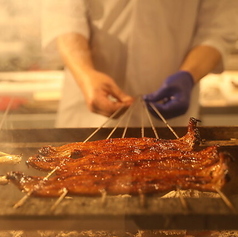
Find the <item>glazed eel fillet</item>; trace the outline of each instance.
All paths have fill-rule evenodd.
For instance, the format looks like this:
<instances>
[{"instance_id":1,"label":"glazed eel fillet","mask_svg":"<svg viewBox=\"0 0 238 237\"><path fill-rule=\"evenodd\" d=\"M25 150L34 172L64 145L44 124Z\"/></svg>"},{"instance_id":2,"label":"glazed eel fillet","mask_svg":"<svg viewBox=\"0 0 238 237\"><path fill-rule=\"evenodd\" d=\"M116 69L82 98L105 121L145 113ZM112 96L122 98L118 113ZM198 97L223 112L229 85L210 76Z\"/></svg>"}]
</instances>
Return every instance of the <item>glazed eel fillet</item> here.
<instances>
[{"instance_id":1,"label":"glazed eel fillet","mask_svg":"<svg viewBox=\"0 0 238 237\"><path fill-rule=\"evenodd\" d=\"M187 134L179 139L170 140L142 137L144 138L118 138L88 142L85 143L81 142L73 143L57 147L48 146L40 149L37 155L30 157L27 162L28 165L40 170L47 171L52 171L56 166L55 176L46 180L42 177L32 176L28 176L19 172L11 172L6 177L23 191L28 192L33 190L32 195L44 197L56 197L61 195L63 189L67 189L69 195L101 195L102 191L110 195L125 194L137 195L142 193L151 194L179 189L194 189L202 191L215 191L222 188L225 182L225 178L227 171L227 158L225 154L220 152L217 146L208 147L202 150L196 151L195 146L199 144L200 138L198 130L196 126L198 120L191 118L189 122Z\"/></svg>"}]
</instances>

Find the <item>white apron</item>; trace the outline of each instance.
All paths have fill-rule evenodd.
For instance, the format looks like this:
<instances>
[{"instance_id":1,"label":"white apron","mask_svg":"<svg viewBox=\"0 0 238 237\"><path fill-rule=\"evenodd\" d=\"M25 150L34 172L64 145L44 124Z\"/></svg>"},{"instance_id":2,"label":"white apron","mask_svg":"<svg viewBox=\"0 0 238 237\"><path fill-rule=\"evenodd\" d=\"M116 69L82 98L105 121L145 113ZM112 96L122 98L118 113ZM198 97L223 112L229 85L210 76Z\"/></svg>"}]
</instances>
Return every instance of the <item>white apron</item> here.
<instances>
[{"instance_id":1,"label":"white apron","mask_svg":"<svg viewBox=\"0 0 238 237\"><path fill-rule=\"evenodd\" d=\"M219 50L223 56L233 38L232 31L226 18L226 10L231 8L226 1L209 0L205 1L195 0L191 1L183 0L169 1L159 0L92 0L69 0L65 1L47 0L46 12L50 9L57 8L46 21L43 25L43 33L47 32L43 38L44 45L50 45L59 34L70 32L77 32L89 39L94 63L97 69L110 75L125 92L132 96L136 96L150 93L158 89L166 78L177 71L189 50L194 46L200 44L211 45ZM82 93L69 71L66 68L66 75L62 93L62 99L60 103L56 127L97 127L102 125L108 118L90 112L86 106ZM171 126L187 126L190 116L198 118L198 112L199 106L198 101L199 89L197 84L193 90L190 108L185 115L169 120ZM144 113L142 106L138 106L131 118L129 126L141 126L141 109ZM149 120L144 115L143 120L143 126L150 126ZM153 119L154 126L163 126L162 122L157 119ZM222 71L223 64L218 66L217 71ZM113 127L116 122L106 124ZM219 27L213 27L219 23ZM126 125L122 122L121 126Z\"/></svg>"}]
</instances>

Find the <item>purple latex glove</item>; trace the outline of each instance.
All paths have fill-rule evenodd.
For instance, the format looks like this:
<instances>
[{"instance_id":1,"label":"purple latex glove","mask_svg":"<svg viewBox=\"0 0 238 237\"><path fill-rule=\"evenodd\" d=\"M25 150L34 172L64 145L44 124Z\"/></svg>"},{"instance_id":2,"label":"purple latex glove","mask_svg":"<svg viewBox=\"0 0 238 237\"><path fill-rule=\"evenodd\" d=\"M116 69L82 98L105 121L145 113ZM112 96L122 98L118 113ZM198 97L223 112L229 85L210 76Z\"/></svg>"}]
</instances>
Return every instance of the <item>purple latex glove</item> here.
<instances>
[{"instance_id":1,"label":"purple latex glove","mask_svg":"<svg viewBox=\"0 0 238 237\"><path fill-rule=\"evenodd\" d=\"M164 117L165 119L169 119L175 117L185 114L189 107L190 101L191 92L194 84L193 76L188 72L184 71L180 71L168 77L163 84L162 87L153 93L144 95L144 99L147 103L150 102L154 104L154 105ZM149 110L154 116L159 117L156 113L151 107L150 105L147 105Z\"/></svg>"}]
</instances>

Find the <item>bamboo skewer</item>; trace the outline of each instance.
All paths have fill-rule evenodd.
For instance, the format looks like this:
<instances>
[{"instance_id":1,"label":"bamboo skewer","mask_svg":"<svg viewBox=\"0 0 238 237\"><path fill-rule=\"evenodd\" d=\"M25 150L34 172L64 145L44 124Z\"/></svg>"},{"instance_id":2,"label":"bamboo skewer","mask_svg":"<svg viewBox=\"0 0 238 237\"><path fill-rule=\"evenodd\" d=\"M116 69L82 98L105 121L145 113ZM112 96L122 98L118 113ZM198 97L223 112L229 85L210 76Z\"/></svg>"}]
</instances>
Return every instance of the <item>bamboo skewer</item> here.
<instances>
[{"instance_id":1,"label":"bamboo skewer","mask_svg":"<svg viewBox=\"0 0 238 237\"><path fill-rule=\"evenodd\" d=\"M159 139L159 137L154 125L151 118L151 115L150 115L148 110L145 104L144 100L140 100L142 101L142 105L145 111L150 123L150 125L154 133L156 138Z\"/></svg>"},{"instance_id":2,"label":"bamboo skewer","mask_svg":"<svg viewBox=\"0 0 238 237\"><path fill-rule=\"evenodd\" d=\"M145 194L141 191L143 190L139 190L139 203L141 207L145 207L146 205L146 199Z\"/></svg>"},{"instance_id":3,"label":"bamboo skewer","mask_svg":"<svg viewBox=\"0 0 238 237\"><path fill-rule=\"evenodd\" d=\"M37 189L40 188L44 181L48 180L48 179L58 168L59 167L55 167L53 170L48 173L38 185L36 185L35 184L36 189L35 188L33 189L32 189L25 194L26 195L22 197L13 207L14 209L18 208L24 204L26 200L30 197L32 193Z\"/></svg>"},{"instance_id":4,"label":"bamboo skewer","mask_svg":"<svg viewBox=\"0 0 238 237\"><path fill-rule=\"evenodd\" d=\"M60 196L55 202L52 206L50 210L53 211L56 209L56 208L66 196L68 192L69 191L65 188L62 189L62 194Z\"/></svg>"},{"instance_id":5,"label":"bamboo skewer","mask_svg":"<svg viewBox=\"0 0 238 237\"><path fill-rule=\"evenodd\" d=\"M136 104L138 103L139 99L139 98L138 96L132 105L131 106L129 110L128 108L128 114L126 123L122 136L123 139L125 137L129 124L129 122L131 118L131 116Z\"/></svg>"},{"instance_id":6,"label":"bamboo skewer","mask_svg":"<svg viewBox=\"0 0 238 237\"><path fill-rule=\"evenodd\" d=\"M83 141L85 143L86 142L91 138L103 127L113 118L121 112L124 108L122 107L120 108L111 115L104 123L100 126L92 133Z\"/></svg>"},{"instance_id":7,"label":"bamboo skewer","mask_svg":"<svg viewBox=\"0 0 238 237\"><path fill-rule=\"evenodd\" d=\"M12 97L7 106L6 110L5 110L2 118L0 122L0 130L1 130L6 118L7 118L7 116L11 107L14 100L14 97Z\"/></svg>"},{"instance_id":8,"label":"bamboo skewer","mask_svg":"<svg viewBox=\"0 0 238 237\"><path fill-rule=\"evenodd\" d=\"M142 97L140 97L140 103L142 103L142 109L140 110L141 114L141 137L144 137L145 136L144 121L144 112L145 110L143 104Z\"/></svg>"},{"instance_id":9,"label":"bamboo skewer","mask_svg":"<svg viewBox=\"0 0 238 237\"><path fill-rule=\"evenodd\" d=\"M173 129L168 123L159 111L153 104L154 103L149 103L149 104L156 113L165 124L170 130L174 135L176 138L180 138L179 137Z\"/></svg>"},{"instance_id":10,"label":"bamboo skewer","mask_svg":"<svg viewBox=\"0 0 238 237\"><path fill-rule=\"evenodd\" d=\"M129 115L129 119L130 118L132 111L134 107L135 103L134 102L120 118L119 118L117 123L114 127L111 132L107 137L106 139L109 139L112 135L116 129L117 129L121 122L125 117ZM129 121L128 119L127 122L127 127L126 125L124 131L126 131L128 127L127 128Z\"/></svg>"},{"instance_id":11,"label":"bamboo skewer","mask_svg":"<svg viewBox=\"0 0 238 237\"><path fill-rule=\"evenodd\" d=\"M22 206L31 195L32 194L34 190L33 189L28 192L27 193L27 194L22 197L13 207L15 209L16 209Z\"/></svg>"},{"instance_id":12,"label":"bamboo skewer","mask_svg":"<svg viewBox=\"0 0 238 237\"><path fill-rule=\"evenodd\" d=\"M234 214L238 212L237 211L236 209L225 194L220 190L218 189L216 189L217 193L219 194L221 198L227 206Z\"/></svg>"},{"instance_id":13,"label":"bamboo skewer","mask_svg":"<svg viewBox=\"0 0 238 237\"><path fill-rule=\"evenodd\" d=\"M187 212L188 210L188 205L185 199L182 195L181 193L181 189L177 187L176 192L178 193L179 199L184 211Z\"/></svg>"},{"instance_id":14,"label":"bamboo skewer","mask_svg":"<svg viewBox=\"0 0 238 237\"><path fill-rule=\"evenodd\" d=\"M102 194L101 198L101 202L103 206L106 202L107 193L104 189L102 191L101 189L101 194Z\"/></svg>"}]
</instances>

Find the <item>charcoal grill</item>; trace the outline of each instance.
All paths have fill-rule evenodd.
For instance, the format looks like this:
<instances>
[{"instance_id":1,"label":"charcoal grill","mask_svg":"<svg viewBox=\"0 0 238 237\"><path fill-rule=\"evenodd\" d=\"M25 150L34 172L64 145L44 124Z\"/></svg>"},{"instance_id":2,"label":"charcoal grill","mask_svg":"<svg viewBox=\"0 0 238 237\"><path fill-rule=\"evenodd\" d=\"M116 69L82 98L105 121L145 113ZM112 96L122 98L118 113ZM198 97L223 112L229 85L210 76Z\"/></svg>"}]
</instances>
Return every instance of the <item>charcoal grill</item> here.
<instances>
[{"instance_id":1,"label":"charcoal grill","mask_svg":"<svg viewBox=\"0 0 238 237\"><path fill-rule=\"evenodd\" d=\"M42 198L30 197L18 208L13 207L25 195L12 185L1 186L0 199L1 204L0 215L0 230L10 230L14 229L29 230L100 230L104 229L109 230L127 230L132 231L140 229L145 230L157 229L170 230L174 229L201 230L238 230L238 184L237 180L238 168L238 127L222 127L198 127L202 138L204 139L202 146L207 146L219 144L223 150L229 152L234 160L229 166L229 172L230 180L224 187L219 196L214 197L206 193L198 198L193 196L185 197L181 196L170 198L162 197L162 195L137 196L121 195L117 196L87 197L65 197L53 210L52 208L58 199L52 198ZM42 172L34 170L26 166L24 161L41 147L47 145L59 146L67 143L74 142L92 140L104 139L110 135L110 137L141 137L142 133L141 127L132 128L128 127L125 134L125 128L118 127L114 128L103 127L99 128L51 129L24 129L0 130L0 150L7 153L22 154L23 158L22 162L14 166L7 166L1 167L1 173L3 176L6 172L16 170L35 175L42 175ZM172 127L172 134L169 128L163 127L152 127L143 127L143 136L154 137L157 132L160 138L169 139L175 138L173 132L179 137L183 136L187 131L187 127Z\"/></svg>"}]
</instances>

